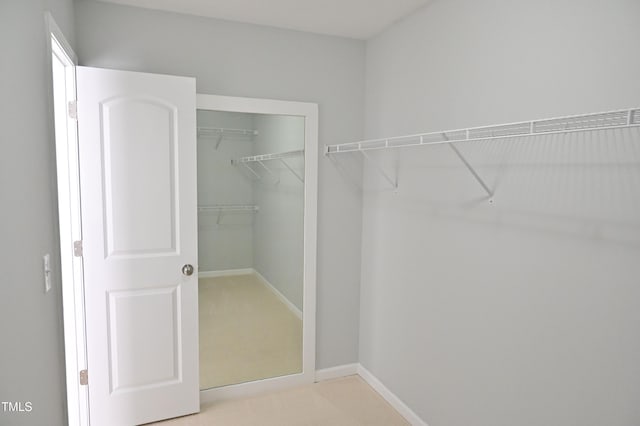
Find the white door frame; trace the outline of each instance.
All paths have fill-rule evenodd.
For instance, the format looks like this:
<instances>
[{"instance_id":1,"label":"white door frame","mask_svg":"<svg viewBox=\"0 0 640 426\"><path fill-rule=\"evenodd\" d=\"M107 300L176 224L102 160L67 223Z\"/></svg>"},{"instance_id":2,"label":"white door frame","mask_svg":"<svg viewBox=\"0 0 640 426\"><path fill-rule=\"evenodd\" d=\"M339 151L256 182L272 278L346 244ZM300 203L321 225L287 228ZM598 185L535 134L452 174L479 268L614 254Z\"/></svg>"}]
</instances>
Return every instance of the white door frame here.
<instances>
[{"instance_id":1,"label":"white door frame","mask_svg":"<svg viewBox=\"0 0 640 426\"><path fill-rule=\"evenodd\" d=\"M45 17L49 66L52 71L52 87L50 103L54 114L59 229L60 245L60 267L62 300L66 377L66 393L68 420L68 425L89 426L88 388L80 384L79 372L86 369L87 363L85 344L86 335L85 331L82 259L74 256L74 241L81 241L79 168L78 163L78 141L77 124L68 106L76 100L76 88L75 67L78 63L77 57L50 13L46 12Z\"/></svg>"},{"instance_id":2,"label":"white door frame","mask_svg":"<svg viewBox=\"0 0 640 426\"><path fill-rule=\"evenodd\" d=\"M196 102L197 109L230 112L300 116L305 118L304 185L304 260L303 283L304 287L303 300L303 369L302 373L215 388L201 391L201 403L249 395L271 390L303 384L313 383L315 379L316 327L316 264L317 242L317 197L318 167L318 104L275 100L198 94Z\"/></svg>"}]
</instances>

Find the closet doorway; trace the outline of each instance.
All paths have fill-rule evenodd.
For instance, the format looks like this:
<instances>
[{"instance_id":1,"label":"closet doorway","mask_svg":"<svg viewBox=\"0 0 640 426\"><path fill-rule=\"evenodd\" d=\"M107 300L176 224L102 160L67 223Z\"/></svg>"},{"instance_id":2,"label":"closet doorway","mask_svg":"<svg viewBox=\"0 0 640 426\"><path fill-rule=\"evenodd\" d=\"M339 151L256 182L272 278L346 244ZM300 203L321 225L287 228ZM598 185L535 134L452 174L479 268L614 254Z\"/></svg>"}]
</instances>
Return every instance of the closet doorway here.
<instances>
[{"instance_id":1,"label":"closet doorway","mask_svg":"<svg viewBox=\"0 0 640 426\"><path fill-rule=\"evenodd\" d=\"M198 154L198 257L200 358L200 384L202 400L217 399L228 395L247 394L280 386L312 382L315 374L315 285L317 166L317 108L316 104L206 95L197 95Z\"/></svg>"}]
</instances>

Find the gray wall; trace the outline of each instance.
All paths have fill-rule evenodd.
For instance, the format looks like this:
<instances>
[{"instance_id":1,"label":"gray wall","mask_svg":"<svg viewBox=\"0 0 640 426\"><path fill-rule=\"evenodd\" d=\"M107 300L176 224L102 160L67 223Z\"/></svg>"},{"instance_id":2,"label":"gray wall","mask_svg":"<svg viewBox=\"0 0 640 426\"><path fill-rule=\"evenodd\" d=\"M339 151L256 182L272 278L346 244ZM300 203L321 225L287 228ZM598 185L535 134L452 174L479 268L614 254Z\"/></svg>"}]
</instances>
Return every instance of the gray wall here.
<instances>
[{"instance_id":1,"label":"gray wall","mask_svg":"<svg viewBox=\"0 0 640 426\"><path fill-rule=\"evenodd\" d=\"M44 294L42 255L51 252L53 265L59 264L57 230L57 210L55 194L55 158L51 98L51 74L46 45L44 12L49 9L69 41L74 42L73 1L3 0L0 4L0 50L3 56L0 66L0 91L3 97L0 108L3 153L0 157L0 198L2 205L0 216L1 235L0 268L3 272L0 288L0 400L8 402L32 402L33 409L30 413L14 414L4 413L0 408L0 424L21 425L47 424L66 425L66 414L60 271L54 265L53 289Z\"/></svg>"},{"instance_id":2,"label":"gray wall","mask_svg":"<svg viewBox=\"0 0 640 426\"><path fill-rule=\"evenodd\" d=\"M245 204L253 204L253 194L252 181L239 172L238 168L231 164L231 159L251 155L255 146L254 136L229 135L223 137L217 148L217 135L205 137L198 136L198 206ZM230 212L221 216L219 221L217 212L201 211L198 215L198 264L200 272L253 268L253 213L241 212ZM197 115L197 126L236 129L254 129L253 114L198 110Z\"/></svg>"},{"instance_id":3,"label":"gray wall","mask_svg":"<svg viewBox=\"0 0 640 426\"><path fill-rule=\"evenodd\" d=\"M301 311L303 307L303 286L304 246L303 242L304 184L278 161L268 161L266 164L277 178L271 176L259 166L254 166L264 179L254 181L254 202L261 208L255 218L253 246L254 250L254 268L288 300ZM257 115L255 121L256 128L260 133L256 137L255 154L278 153L304 149L305 123L304 117L269 115ZM304 155L299 155L285 160L300 176L304 176Z\"/></svg>"},{"instance_id":4,"label":"gray wall","mask_svg":"<svg viewBox=\"0 0 640 426\"><path fill-rule=\"evenodd\" d=\"M81 1L76 4L78 52L82 65L197 77L198 93L268 98L319 103L320 118L319 151L325 143L359 139L363 128L364 76L364 43L360 41L295 32L163 12L157 12L97 2ZM361 197L345 186L339 173L321 155L319 174L319 218L317 316L317 368L324 368L357 361L358 348L361 209Z\"/></svg>"},{"instance_id":5,"label":"gray wall","mask_svg":"<svg viewBox=\"0 0 640 426\"><path fill-rule=\"evenodd\" d=\"M398 162L399 193L384 191L384 182L368 167L363 212L360 361L431 426L640 425L640 308L640 149L640 130L459 145L460 149L496 192L493 205L488 203L481 188L447 146L429 147L376 155L391 171ZM640 35L640 1L555 0L529 1L492 0L438 0L367 43L366 134L371 138L634 107L640 98L640 57L635 53Z\"/></svg>"}]
</instances>

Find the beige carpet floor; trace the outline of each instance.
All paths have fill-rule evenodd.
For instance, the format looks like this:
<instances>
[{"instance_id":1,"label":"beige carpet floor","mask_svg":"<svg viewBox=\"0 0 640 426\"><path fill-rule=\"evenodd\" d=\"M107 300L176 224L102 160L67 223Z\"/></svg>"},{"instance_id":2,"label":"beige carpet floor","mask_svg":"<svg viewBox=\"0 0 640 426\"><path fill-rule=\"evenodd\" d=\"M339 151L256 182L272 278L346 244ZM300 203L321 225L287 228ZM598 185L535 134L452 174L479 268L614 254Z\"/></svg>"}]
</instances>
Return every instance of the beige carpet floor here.
<instances>
[{"instance_id":1,"label":"beige carpet floor","mask_svg":"<svg viewBox=\"0 0 640 426\"><path fill-rule=\"evenodd\" d=\"M404 426L410 424L378 394L358 376L349 377L321 382L311 385L269 393L263 395L218 402L202 406L199 414L192 415L156 423L161 426L304 426Z\"/></svg>"},{"instance_id":2,"label":"beige carpet floor","mask_svg":"<svg viewBox=\"0 0 640 426\"><path fill-rule=\"evenodd\" d=\"M200 376L200 388L205 389L302 372L302 321L292 313L280 299L253 274L199 279Z\"/></svg>"}]
</instances>

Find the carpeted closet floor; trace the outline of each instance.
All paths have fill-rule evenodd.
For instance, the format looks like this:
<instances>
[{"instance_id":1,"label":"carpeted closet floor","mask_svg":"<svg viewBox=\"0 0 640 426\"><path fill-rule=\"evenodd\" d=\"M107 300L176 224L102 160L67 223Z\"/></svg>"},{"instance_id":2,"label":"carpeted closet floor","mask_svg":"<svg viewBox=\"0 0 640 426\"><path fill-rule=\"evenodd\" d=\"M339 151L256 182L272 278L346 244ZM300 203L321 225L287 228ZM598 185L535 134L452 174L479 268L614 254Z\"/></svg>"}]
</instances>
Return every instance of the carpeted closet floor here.
<instances>
[{"instance_id":1,"label":"carpeted closet floor","mask_svg":"<svg viewBox=\"0 0 640 426\"><path fill-rule=\"evenodd\" d=\"M199 279L200 376L200 388L204 389L302 372L302 322L278 297L253 274Z\"/></svg>"}]
</instances>

